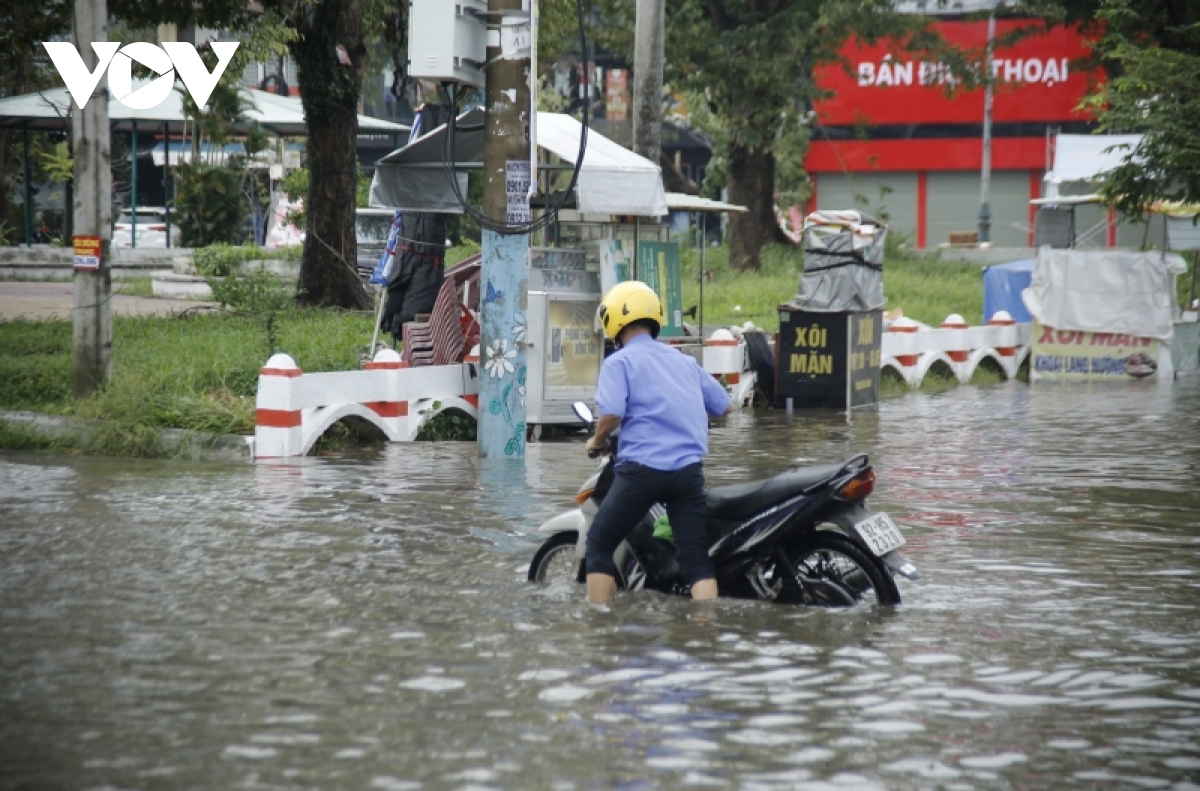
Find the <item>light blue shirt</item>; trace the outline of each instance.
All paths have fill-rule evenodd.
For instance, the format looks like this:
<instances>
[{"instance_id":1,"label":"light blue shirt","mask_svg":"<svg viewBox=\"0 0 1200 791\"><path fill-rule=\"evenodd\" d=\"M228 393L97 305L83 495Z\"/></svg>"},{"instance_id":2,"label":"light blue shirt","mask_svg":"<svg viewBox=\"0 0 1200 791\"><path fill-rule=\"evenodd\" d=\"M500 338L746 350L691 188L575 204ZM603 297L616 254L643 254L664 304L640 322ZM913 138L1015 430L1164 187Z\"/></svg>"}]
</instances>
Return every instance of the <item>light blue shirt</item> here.
<instances>
[{"instance_id":1,"label":"light blue shirt","mask_svg":"<svg viewBox=\"0 0 1200 791\"><path fill-rule=\"evenodd\" d=\"M618 462L633 461L658 470L672 471L700 461L707 451L708 415L721 416L727 411L731 401L723 387L692 358L645 335L637 335L602 363L595 398L600 414L622 418L618 447Z\"/></svg>"}]
</instances>

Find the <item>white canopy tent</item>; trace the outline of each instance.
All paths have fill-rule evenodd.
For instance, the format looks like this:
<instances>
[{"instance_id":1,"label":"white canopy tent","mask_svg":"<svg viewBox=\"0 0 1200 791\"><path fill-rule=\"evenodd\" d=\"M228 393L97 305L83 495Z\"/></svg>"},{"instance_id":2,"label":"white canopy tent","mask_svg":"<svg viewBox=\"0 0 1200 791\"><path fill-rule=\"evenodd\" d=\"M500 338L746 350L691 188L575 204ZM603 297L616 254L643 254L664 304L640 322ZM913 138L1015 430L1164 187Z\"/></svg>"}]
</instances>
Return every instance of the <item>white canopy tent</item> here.
<instances>
[{"instance_id":1,"label":"white canopy tent","mask_svg":"<svg viewBox=\"0 0 1200 791\"><path fill-rule=\"evenodd\" d=\"M657 217L669 213L660 167L589 129L586 149L576 188L576 208L582 213ZM445 173L448 144L448 126L443 124L424 136L382 158L377 164L370 195L370 205L414 211L460 213L462 208ZM573 166L578 156L582 125L571 116L538 111L536 123L538 147ZM460 193L466 194L466 177L463 171L482 167L484 111L477 108L464 113L456 120L454 162Z\"/></svg>"},{"instance_id":2,"label":"white canopy tent","mask_svg":"<svg viewBox=\"0 0 1200 791\"><path fill-rule=\"evenodd\" d=\"M1045 176L1048 198L1057 197L1059 184L1075 182L1089 182L1119 165L1125 157L1138 148L1142 135L1084 135L1058 134L1055 139L1053 167Z\"/></svg>"},{"instance_id":3,"label":"white canopy tent","mask_svg":"<svg viewBox=\"0 0 1200 791\"><path fill-rule=\"evenodd\" d=\"M1076 230L1076 207L1102 202L1098 194L1060 195L1060 187L1066 183L1094 189L1093 183L1097 178L1121 164L1123 160L1139 147L1142 135L1084 135L1058 134L1055 138L1053 164L1045 175L1045 196L1030 200L1030 204L1038 208L1035 224L1035 245L1050 244L1055 247L1079 247L1098 237L1115 222L1111 213L1089 228Z\"/></svg>"}]
</instances>

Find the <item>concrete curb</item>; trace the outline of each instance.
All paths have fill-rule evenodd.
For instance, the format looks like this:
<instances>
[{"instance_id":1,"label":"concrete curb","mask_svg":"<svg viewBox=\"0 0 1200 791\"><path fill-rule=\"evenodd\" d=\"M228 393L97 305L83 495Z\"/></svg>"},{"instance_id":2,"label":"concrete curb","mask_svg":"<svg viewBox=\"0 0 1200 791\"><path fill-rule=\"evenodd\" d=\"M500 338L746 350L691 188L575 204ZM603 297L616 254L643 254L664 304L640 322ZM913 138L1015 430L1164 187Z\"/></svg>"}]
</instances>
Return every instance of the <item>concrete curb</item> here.
<instances>
[{"instance_id":1,"label":"concrete curb","mask_svg":"<svg viewBox=\"0 0 1200 791\"><path fill-rule=\"evenodd\" d=\"M253 437L238 435L213 435L188 430L164 428L157 430L166 458L199 461L225 462L232 461L252 461L252 449ZM24 427L52 439L85 439L103 422L68 417L21 411L0 411L0 422Z\"/></svg>"}]
</instances>

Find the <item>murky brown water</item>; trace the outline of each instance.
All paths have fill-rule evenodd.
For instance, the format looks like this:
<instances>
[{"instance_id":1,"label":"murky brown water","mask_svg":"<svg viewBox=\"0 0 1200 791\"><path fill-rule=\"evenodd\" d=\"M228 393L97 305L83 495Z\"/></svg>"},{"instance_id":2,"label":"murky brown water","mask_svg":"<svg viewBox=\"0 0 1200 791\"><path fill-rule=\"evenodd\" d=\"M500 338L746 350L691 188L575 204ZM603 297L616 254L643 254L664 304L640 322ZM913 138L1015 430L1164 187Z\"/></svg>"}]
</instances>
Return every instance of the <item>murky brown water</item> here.
<instances>
[{"instance_id":1,"label":"murky brown water","mask_svg":"<svg viewBox=\"0 0 1200 791\"><path fill-rule=\"evenodd\" d=\"M902 523L925 581L901 585L906 603L893 611L824 612L724 600L709 612L651 593L625 595L608 611L584 606L581 593L532 588L523 581L538 523L567 505L590 465L579 443L531 445L526 469L483 466L470 445L406 445L355 458L309 460L297 467L210 466L0 455L0 789L318 788L322 789L567 788L914 789L1134 787L1196 789L1200 770L1200 381L1172 387L1034 388L1016 384L894 400L847 426L839 416L770 413L735 417L714 432L708 479L715 484L778 471L795 459L830 461L861 449L871 453L882 482L872 503Z\"/></svg>"}]
</instances>

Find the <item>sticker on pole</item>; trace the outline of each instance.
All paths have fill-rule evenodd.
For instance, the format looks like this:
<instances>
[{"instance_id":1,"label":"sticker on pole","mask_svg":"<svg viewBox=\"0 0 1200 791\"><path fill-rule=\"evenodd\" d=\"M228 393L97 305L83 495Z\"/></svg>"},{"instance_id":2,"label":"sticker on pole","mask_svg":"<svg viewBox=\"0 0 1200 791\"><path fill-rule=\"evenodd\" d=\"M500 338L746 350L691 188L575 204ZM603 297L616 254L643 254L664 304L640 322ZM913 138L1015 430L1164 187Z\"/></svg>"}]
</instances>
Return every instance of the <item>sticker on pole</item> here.
<instances>
[{"instance_id":1,"label":"sticker on pole","mask_svg":"<svg viewBox=\"0 0 1200 791\"><path fill-rule=\"evenodd\" d=\"M102 241L99 236L73 236L74 258L74 270L99 270L101 262L101 247Z\"/></svg>"},{"instance_id":2,"label":"sticker on pole","mask_svg":"<svg viewBox=\"0 0 1200 791\"><path fill-rule=\"evenodd\" d=\"M506 162L505 179L507 206L507 225L525 224L531 222L532 218L529 203L529 193L531 178L531 166L529 160L510 160Z\"/></svg>"}]
</instances>

